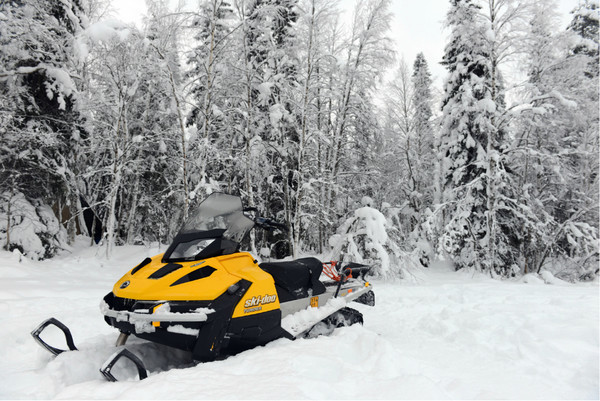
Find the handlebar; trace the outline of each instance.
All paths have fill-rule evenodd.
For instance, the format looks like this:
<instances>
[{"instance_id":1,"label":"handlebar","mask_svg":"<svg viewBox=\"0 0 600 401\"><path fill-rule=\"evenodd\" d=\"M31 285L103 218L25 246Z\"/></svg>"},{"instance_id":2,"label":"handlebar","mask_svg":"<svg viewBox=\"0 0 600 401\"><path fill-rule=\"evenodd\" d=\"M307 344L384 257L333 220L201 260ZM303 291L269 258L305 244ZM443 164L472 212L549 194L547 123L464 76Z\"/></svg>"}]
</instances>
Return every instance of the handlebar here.
<instances>
[{"instance_id":1,"label":"handlebar","mask_svg":"<svg viewBox=\"0 0 600 401\"><path fill-rule=\"evenodd\" d=\"M276 221L266 218L258 216L258 209L255 207L245 207L243 210L248 218L252 219L258 227L262 228L268 231L275 229L279 229L281 230L288 231L288 227L285 224L276 222ZM254 213L248 213L252 211Z\"/></svg>"},{"instance_id":2,"label":"handlebar","mask_svg":"<svg viewBox=\"0 0 600 401\"><path fill-rule=\"evenodd\" d=\"M256 225L264 229L269 231L275 229L280 229L288 232L288 228L285 224L274 221L267 218L259 217L258 216L255 220Z\"/></svg>"}]
</instances>

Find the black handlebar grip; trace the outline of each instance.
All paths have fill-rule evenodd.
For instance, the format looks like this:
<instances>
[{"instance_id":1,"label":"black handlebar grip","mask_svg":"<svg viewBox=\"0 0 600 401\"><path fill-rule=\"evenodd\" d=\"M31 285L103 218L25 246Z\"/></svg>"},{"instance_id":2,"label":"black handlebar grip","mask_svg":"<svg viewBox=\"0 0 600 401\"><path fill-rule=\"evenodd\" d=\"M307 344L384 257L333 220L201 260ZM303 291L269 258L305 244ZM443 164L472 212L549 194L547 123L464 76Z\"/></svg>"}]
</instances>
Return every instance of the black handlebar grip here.
<instances>
[{"instance_id":1,"label":"black handlebar grip","mask_svg":"<svg viewBox=\"0 0 600 401\"><path fill-rule=\"evenodd\" d=\"M266 230L271 230L275 228L278 228L286 231L289 229L288 228L285 224L276 222L272 220L265 218L261 217L257 217L255 220L256 225Z\"/></svg>"},{"instance_id":2,"label":"black handlebar grip","mask_svg":"<svg viewBox=\"0 0 600 401\"><path fill-rule=\"evenodd\" d=\"M288 228L286 224L282 223L273 222L273 224L272 225L277 228L279 228L285 231L288 231Z\"/></svg>"}]
</instances>

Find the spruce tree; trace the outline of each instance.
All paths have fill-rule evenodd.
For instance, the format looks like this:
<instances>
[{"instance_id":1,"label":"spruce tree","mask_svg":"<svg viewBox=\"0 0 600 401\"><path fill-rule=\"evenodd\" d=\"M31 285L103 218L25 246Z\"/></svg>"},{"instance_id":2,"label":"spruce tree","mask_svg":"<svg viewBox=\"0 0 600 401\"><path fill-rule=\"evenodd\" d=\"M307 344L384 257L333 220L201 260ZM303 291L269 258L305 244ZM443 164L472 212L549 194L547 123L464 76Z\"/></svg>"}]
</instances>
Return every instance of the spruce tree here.
<instances>
[{"instance_id":1,"label":"spruce tree","mask_svg":"<svg viewBox=\"0 0 600 401\"><path fill-rule=\"evenodd\" d=\"M423 53L419 53L416 58L413 67L412 81L413 89L414 120L413 127L414 134L413 147L415 151L415 173L416 177L414 187L415 195L412 200L413 208L420 213L425 208L431 206L433 199L433 180L435 164L435 157L434 134L432 120L432 98L431 87L432 83L428 65Z\"/></svg>"},{"instance_id":2,"label":"spruce tree","mask_svg":"<svg viewBox=\"0 0 600 401\"><path fill-rule=\"evenodd\" d=\"M588 67L585 73L588 78L598 77L599 67L599 19L598 14L600 10L597 1L591 0L587 0L579 4L573 12L573 18L568 28L568 30L579 36L579 43L574 46L571 51L573 55L584 55L589 57Z\"/></svg>"},{"instance_id":3,"label":"spruce tree","mask_svg":"<svg viewBox=\"0 0 600 401\"><path fill-rule=\"evenodd\" d=\"M412 80L414 88L414 99L415 109L416 131L424 133L429 133L432 115L432 101L431 86L432 82L427 61L421 51L417 56L413 65L413 69Z\"/></svg>"},{"instance_id":4,"label":"spruce tree","mask_svg":"<svg viewBox=\"0 0 600 401\"><path fill-rule=\"evenodd\" d=\"M486 146L488 139L490 122L481 112L480 104L489 104L490 93L487 82L491 81L489 55L483 40L480 23L477 18L480 7L467 0L452 0L447 22L451 29L450 43L446 46L442 64L446 66L449 74L444 87L445 93L442 105L443 121L441 136L441 151L443 155L443 201L447 206L445 213L445 232L442 238L444 250L452 257L457 269L468 267L485 268L487 234L487 180L486 175L487 155Z\"/></svg>"}]
</instances>

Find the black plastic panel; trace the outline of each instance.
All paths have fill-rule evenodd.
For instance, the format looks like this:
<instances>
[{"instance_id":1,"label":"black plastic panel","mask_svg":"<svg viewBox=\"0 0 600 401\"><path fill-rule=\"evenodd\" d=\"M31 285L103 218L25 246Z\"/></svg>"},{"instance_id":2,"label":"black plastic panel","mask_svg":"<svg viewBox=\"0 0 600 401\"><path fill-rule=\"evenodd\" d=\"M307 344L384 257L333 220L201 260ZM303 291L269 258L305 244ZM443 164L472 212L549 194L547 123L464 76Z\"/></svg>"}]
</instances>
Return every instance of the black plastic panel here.
<instances>
[{"instance_id":1,"label":"black plastic panel","mask_svg":"<svg viewBox=\"0 0 600 401\"><path fill-rule=\"evenodd\" d=\"M147 278L152 279L158 279L162 278L171 273L183 267L181 266L183 265L172 263L168 263L159 269Z\"/></svg>"},{"instance_id":2,"label":"black plastic panel","mask_svg":"<svg viewBox=\"0 0 600 401\"><path fill-rule=\"evenodd\" d=\"M138 265L133 269L132 268L131 274L133 275L142 268L150 263L151 263L152 260L150 258L146 258Z\"/></svg>"},{"instance_id":3,"label":"black plastic panel","mask_svg":"<svg viewBox=\"0 0 600 401\"><path fill-rule=\"evenodd\" d=\"M175 286L181 284L209 277L216 269L212 267L207 265L207 266L202 267L191 272L174 282L171 286Z\"/></svg>"}]
</instances>

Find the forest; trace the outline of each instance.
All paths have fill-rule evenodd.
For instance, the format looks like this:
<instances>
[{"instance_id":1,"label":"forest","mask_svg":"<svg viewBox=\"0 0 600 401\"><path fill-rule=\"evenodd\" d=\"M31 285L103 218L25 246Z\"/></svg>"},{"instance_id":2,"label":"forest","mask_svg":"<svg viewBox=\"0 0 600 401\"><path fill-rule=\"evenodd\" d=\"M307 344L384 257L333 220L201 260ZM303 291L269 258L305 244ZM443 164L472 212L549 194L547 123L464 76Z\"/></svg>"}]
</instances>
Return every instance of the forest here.
<instances>
[{"instance_id":1,"label":"forest","mask_svg":"<svg viewBox=\"0 0 600 401\"><path fill-rule=\"evenodd\" d=\"M77 235L85 235L110 258L116 245L169 243L194 208L211 192L240 194L245 204L288 226L290 230L251 234L246 245L262 257L277 259L313 254L370 263L379 278L404 277L436 260L452 261L455 269L472 269L503 279L547 270L566 281L594 280L599 276L599 49L597 0L584 0L572 11L567 29L560 28L555 0L450 0L444 25L448 36L442 60L427 60L421 52L414 61L399 58L390 38L390 0L357 0L350 19L343 19L339 2L328 0L201 0L192 7L173 7L168 0L149 0L141 28L107 17L111 5L105 0L0 0L0 246L35 260L50 258L73 243ZM447 71L442 88L433 86L429 65L441 62Z\"/></svg>"}]
</instances>

